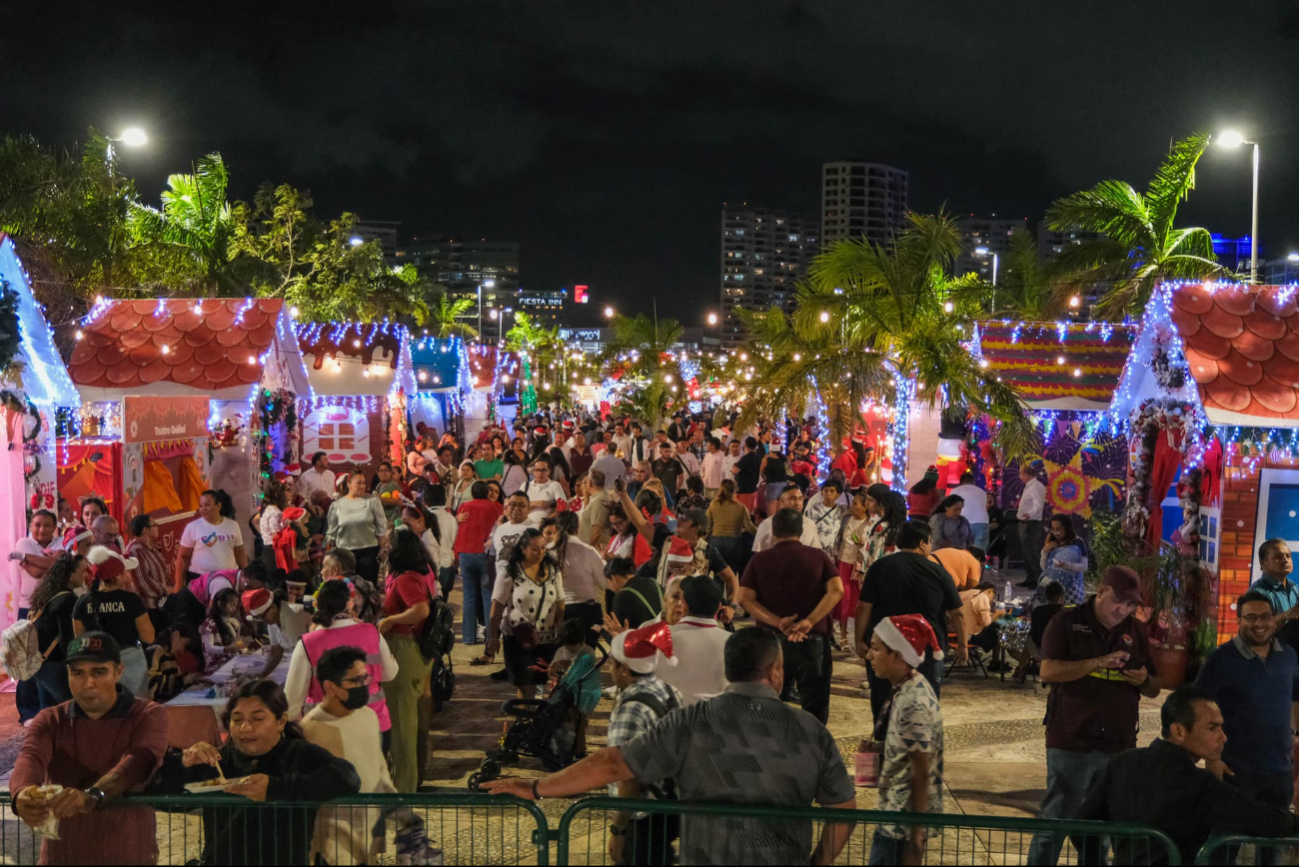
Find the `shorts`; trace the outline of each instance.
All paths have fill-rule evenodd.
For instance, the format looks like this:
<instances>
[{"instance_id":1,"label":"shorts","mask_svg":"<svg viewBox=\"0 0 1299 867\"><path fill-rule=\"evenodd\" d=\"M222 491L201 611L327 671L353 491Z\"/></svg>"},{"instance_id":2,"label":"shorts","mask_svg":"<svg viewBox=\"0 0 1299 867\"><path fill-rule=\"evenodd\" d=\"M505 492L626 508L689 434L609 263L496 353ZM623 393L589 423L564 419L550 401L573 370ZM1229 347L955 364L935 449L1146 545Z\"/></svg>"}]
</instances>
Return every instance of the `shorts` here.
<instances>
[{"instance_id":1,"label":"shorts","mask_svg":"<svg viewBox=\"0 0 1299 867\"><path fill-rule=\"evenodd\" d=\"M552 643L540 644L530 649L524 649L512 635L505 635L502 639L505 666L511 683L517 687L544 685L548 682L548 667L558 649L558 644ZM541 670L534 670L532 666L540 666Z\"/></svg>"}]
</instances>

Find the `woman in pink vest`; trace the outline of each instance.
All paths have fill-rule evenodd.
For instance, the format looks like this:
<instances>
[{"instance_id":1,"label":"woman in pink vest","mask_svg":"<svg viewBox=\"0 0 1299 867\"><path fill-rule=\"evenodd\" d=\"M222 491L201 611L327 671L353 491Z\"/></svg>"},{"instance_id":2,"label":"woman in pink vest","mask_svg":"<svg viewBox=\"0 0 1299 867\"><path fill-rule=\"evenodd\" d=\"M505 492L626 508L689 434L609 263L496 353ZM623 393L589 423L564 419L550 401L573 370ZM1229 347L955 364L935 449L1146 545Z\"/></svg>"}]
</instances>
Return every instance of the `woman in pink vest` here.
<instances>
[{"instance_id":1,"label":"woman in pink vest","mask_svg":"<svg viewBox=\"0 0 1299 867\"><path fill-rule=\"evenodd\" d=\"M371 678L369 707L378 715L384 748L387 752L391 735L391 722L381 683L392 679L398 674L398 665L385 640L374 625L354 620L351 603L353 591L347 579L332 579L324 582L316 594L316 611L313 620L318 626L303 636L294 649L285 686L290 720L299 720L311 706L323 700L323 692L315 674L316 665L326 651L339 646L355 647L366 653L366 666Z\"/></svg>"}]
</instances>

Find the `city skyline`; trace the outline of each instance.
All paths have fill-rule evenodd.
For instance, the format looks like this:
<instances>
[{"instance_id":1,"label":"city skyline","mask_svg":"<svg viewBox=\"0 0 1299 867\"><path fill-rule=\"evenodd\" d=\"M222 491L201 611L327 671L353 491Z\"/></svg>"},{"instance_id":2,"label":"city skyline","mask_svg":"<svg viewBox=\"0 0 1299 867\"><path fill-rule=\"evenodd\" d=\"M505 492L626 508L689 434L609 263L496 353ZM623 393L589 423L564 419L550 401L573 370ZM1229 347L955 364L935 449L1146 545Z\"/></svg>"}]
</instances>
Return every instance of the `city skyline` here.
<instances>
[{"instance_id":1,"label":"city skyline","mask_svg":"<svg viewBox=\"0 0 1299 867\"><path fill-rule=\"evenodd\" d=\"M9 89L3 131L71 145L92 125L111 132L133 124L148 129L150 145L118 155L146 201L155 203L167 177L210 150L223 153L231 171L231 197L246 199L267 179L310 189L321 212L355 211L362 219L520 244L522 285L541 291L585 283L598 301L631 312L647 309L652 296L686 324L697 325L716 304L718 279L717 213L723 202L747 201L797 213L821 212L823 163L858 157L908 172L908 204L917 211L1024 217L1035 227L1053 199L1111 177L1143 185L1174 137L1237 126L1262 145L1261 238L1270 259L1299 249L1299 178L1284 169L1299 158L1293 135L1299 111L1284 95L1285 70L1299 36L1299 15L1277 4L1259 5L1222 21L1206 0L1179 3L1178 38L1214 47L1233 62L1211 69L1171 64L1141 34L1164 31L1167 21L1157 7L1106 2L1062 10L1009 1L991 14L954 3L937 10L906 5L811 2L664 4L635 12L580 0L561 6L396 4L393 16L365 16L341 5L254 7L266 26L248 34L236 14L218 16L199 8L157 7L124 14L92 6L70 22L47 4L20 1L5 46L10 62L41 86ZM1251 233L1248 153L1213 150L1200 162L1197 184L1179 219L1233 238ZM88 40L121 46L108 67L77 49ZM204 32L202 51L170 38L176 32ZM308 13L312 25L288 43L277 34L299 28ZM931 55L934 30L945 34L943 55ZM964 76L979 69L976 89Z\"/></svg>"}]
</instances>

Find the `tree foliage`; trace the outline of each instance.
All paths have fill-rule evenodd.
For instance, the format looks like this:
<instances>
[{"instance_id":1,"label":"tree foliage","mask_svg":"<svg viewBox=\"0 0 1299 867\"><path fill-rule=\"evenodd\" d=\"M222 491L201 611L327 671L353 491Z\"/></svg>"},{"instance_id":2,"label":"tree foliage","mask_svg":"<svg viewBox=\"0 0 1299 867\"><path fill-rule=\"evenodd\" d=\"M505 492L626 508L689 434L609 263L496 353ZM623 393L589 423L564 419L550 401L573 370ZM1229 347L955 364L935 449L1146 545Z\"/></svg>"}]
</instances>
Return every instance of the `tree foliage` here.
<instances>
[{"instance_id":1,"label":"tree foliage","mask_svg":"<svg viewBox=\"0 0 1299 867\"><path fill-rule=\"evenodd\" d=\"M1174 225L1179 204L1195 186L1195 166L1210 142L1208 134L1199 133L1174 143L1144 194L1123 181L1107 180L1054 202L1046 214L1050 227L1058 231L1077 230L1100 233L1100 238L1065 250L1058 265L1076 287L1108 286L1096 309L1098 315L1117 319L1142 309L1159 283L1166 280L1210 278L1222 272L1214 254L1210 232L1203 228L1178 228Z\"/></svg>"}]
</instances>

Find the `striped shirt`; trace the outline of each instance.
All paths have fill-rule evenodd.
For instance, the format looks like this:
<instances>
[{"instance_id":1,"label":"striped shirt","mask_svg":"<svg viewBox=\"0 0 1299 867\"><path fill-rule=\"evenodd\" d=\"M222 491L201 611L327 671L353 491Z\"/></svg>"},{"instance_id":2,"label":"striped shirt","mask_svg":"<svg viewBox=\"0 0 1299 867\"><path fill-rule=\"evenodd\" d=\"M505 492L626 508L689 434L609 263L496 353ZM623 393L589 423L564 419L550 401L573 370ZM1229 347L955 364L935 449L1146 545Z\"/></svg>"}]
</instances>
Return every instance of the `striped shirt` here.
<instances>
[{"instance_id":1,"label":"striped shirt","mask_svg":"<svg viewBox=\"0 0 1299 867\"><path fill-rule=\"evenodd\" d=\"M137 538L131 542L125 552L127 557L137 559L140 565L134 572L134 589L148 609L160 608L172 588L173 565L157 547L146 544Z\"/></svg>"}]
</instances>

